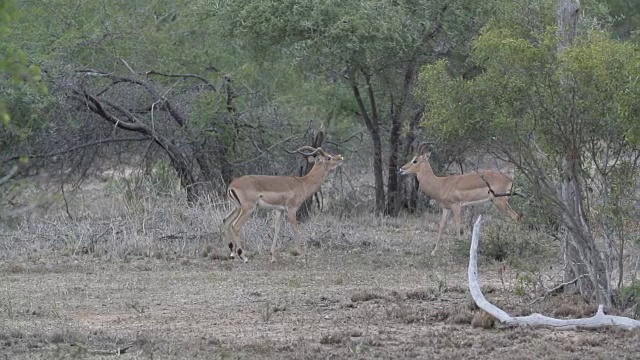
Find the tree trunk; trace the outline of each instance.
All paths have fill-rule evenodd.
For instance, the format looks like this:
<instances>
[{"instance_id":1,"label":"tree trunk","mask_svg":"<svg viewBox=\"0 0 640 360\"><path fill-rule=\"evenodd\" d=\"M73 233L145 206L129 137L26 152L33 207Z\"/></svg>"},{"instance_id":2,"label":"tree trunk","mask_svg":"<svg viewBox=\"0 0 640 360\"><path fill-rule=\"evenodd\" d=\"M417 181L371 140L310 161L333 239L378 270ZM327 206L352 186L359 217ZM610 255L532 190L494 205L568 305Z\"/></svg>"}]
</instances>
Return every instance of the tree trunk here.
<instances>
[{"instance_id":1,"label":"tree trunk","mask_svg":"<svg viewBox=\"0 0 640 360\"><path fill-rule=\"evenodd\" d=\"M403 153L403 160L407 161L412 157L415 150L414 145L416 138L416 133L418 125L424 113L425 107L422 105L418 105L415 109L414 113L409 125L409 131L405 138ZM401 192L405 195L401 201L400 206L405 208L412 212L417 209L417 200L419 192L419 184L416 176L412 176L404 178L407 179L402 183L401 187L404 191Z\"/></svg>"},{"instance_id":2,"label":"tree trunk","mask_svg":"<svg viewBox=\"0 0 640 360\"><path fill-rule=\"evenodd\" d=\"M373 90L369 75L363 71L367 87L367 90L371 108L371 117L364 103L355 77L356 73L348 66L347 70L353 93L361 113L364 122L372 142L373 154L373 167L375 198L375 209L376 213L382 213L385 209L385 200L383 176L382 145L380 134L379 118Z\"/></svg>"},{"instance_id":3,"label":"tree trunk","mask_svg":"<svg viewBox=\"0 0 640 360\"><path fill-rule=\"evenodd\" d=\"M569 156L565 161L565 176L562 182L561 197L566 208L563 212L563 222L565 226L564 253L565 266L564 281L568 282L577 279L576 283L580 294L587 298L595 296L599 303L611 305L612 301L611 291L606 267L600 252L596 246L584 207L584 199L579 174L580 158L577 154L577 150L569 151L575 156Z\"/></svg>"},{"instance_id":4,"label":"tree trunk","mask_svg":"<svg viewBox=\"0 0 640 360\"><path fill-rule=\"evenodd\" d=\"M588 298L595 296L598 302L602 304L611 305L612 299L606 266L594 240L584 208L583 185L580 178L580 171L582 166L579 146L577 136L573 136L574 142L567 147L563 167L564 172L561 187L561 197L564 207L563 212L564 238L564 255L565 267L564 278L565 282L577 279L576 283L579 291L583 297ZM562 53L575 39L577 35L577 26L580 8L578 0L559 0L557 8L558 35L558 42L557 53ZM571 79L565 78L562 82L567 86Z\"/></svg>"},{"instance_id":5,"label":"tree trunk","mask_svg":"<svg viewBox=\"0 0 640 360\"><path fill-rule=\"evenodd\" d=\"M229 151L224 140L225 136L228 132L225 127L222 127L220 132L216 134L217 140L215 144L215 151L220 169L220 174L225 188L232 181L233 175L233 167L229 161L228 156ZM225 75L221 88L224 90L226 107L228 115L224 120L229 124L233 124L234 130L237 131L236 122L237 114L234 100L236 97L234 88L232 86L232 80L229 75ZM230 137L234 139L236 138L235 134ZM235 148L235 145L230 148Z\"/></svg>"},{"instance_id":6,"label":"tree trunk","mask_svg":"<svg viewBox=\"0 0 640 360\"><path fill-rule=\"evenodd\" d=\"M397 106L393 100L393 94L391 94L391 127L389 143L388 175L387 188L387 205L386 210L387 214L395 217L399 214L401 195L401 184L398 173L400 145L400 135L403 124L403 114L405 106L410 96L413 85L415 79L416 69L415 63L411 61L406 66L401 96Z\"/></svg>"},{"instance_id":7,"label":"tree trunk","mask_svg":"<svg viewBox=\"0 0 640 360\"><path fill-rule=\"evenodd\" d=\"M214 148L218 163L220 174L221 179L223 184L222 188L226 188L232 180L234 175L233 167L229 161L228 156L228 149L223 139L219 135Z\"/></svg>"},{"instance_id":8,"label":"tree trunk","mask_svg":"<svg viewBox=\"0 0 640 360\"><path fill-rule=\"evenodd\" d=\"M389 142L389 157L387 166L388 170L387 193L387 200L386 213L392 216L397 216L399 208L400 190L400 183L398 177L398 166L400 143L400 132L402 125L402 117L398 114L392 114L391 120L392 124ZM400 112L401 108L397 111Z\"/></svg>"}]
</instances>

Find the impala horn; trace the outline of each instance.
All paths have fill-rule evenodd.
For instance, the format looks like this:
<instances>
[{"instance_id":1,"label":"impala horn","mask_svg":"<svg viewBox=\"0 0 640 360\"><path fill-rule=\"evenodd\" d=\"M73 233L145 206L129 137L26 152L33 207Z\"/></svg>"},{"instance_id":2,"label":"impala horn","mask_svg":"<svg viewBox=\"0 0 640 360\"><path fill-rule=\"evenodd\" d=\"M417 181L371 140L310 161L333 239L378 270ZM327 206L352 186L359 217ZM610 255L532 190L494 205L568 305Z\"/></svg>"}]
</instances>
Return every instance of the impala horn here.
<instances>
[{"instance_id":1,"label":"impala horn","mask_svg":"<svg viewBox=\"0 0 640 360\"><path fill-rule=\"evenodd\" d=\"M424 154L426 148L429 147L429 150L431 150L432 142L423 142L419 145L418 149L417 154L420 155Z\"/></svg>"}]
</instances>

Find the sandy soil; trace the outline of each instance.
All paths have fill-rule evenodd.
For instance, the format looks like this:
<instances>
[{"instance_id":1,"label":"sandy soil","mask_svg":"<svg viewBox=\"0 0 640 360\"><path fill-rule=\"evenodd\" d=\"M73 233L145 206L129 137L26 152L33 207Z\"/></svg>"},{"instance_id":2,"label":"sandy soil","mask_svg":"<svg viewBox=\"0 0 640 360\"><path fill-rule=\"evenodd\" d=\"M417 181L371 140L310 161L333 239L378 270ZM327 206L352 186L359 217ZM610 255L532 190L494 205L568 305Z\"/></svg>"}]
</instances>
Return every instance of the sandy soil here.
<instances>
[{"instance_id":1,"label":"sandy soil","mask_svg":"<svg viewBox=\"0 0 640 360\"><path fill-rule=\"evenodd\" d=\"M425 359L640 359L640 332L609 329L597 331L555 331L543 329L510 329L473 327L471 323L477 312L472 305L466 287L466 259L457 259L449 253L430 258L421 251L391 251L373 246L347 249L310 248L306 258L283 254L278 263L270 264L266 254L257 254L246 264L236 261L198 258L155 259L147 256L115 260L89 255L39 258L4 264L0 276L0 353L11 359L83 358L88 359L108 358L120 349L125 352L118 359L212 358L309 359L377 358L384 359L420 358ZM487 296L511 311L526 313L526 307L510 285L487 286ZM487 283L502 284L495 276L504 265L487 263L480 266ZM555 298L541 303L542 310L552 311L560 303L571 303L571 299Z\"/></svg>"}]
</instances>

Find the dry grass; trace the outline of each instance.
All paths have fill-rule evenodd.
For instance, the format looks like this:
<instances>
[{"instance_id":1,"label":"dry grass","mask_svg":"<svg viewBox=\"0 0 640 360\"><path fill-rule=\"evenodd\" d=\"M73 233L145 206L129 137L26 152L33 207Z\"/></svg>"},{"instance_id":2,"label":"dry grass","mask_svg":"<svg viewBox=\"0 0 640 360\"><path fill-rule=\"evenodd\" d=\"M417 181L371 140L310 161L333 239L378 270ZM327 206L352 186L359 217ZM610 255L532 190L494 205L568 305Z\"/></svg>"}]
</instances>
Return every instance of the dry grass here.
<instances>
[{"instance_id":1,"label":"dry grass","mask_svg":"<svg viewBox=\"0 0 640 360\"><path fill-rule=\"evenodd\" d=\"M437 297L436 296L433 291L429 290L413 290L415 291L411 291L406 294L406 298L410 300L421 300L428 301L433 300Z\"/></svg>"},{"instance_id":2,"label":"dry grass","mask_svg":"<svg viewBox=\"0 0 640 360\"><path fill-rule=\"evenodd\" d=\"M356 293L351 296L351 301L355 303L358 302L364 302L376 299L380 299L384 298L383 296L374 292L368 291L362 291L357 293Z\"/></svg>"},{"instance_id":3,"label":"dry grass","mask_svg":"<svg viewBox=\"0 0 640 360\"><path fill-rule=\"evenodd\" d=\"M316 215L301 225L304 240L310 245L302 256L290 256L291 234L286 224L281 231L280 260L272 265L268 260L273 218L267 213L256 214L243 230L250 262L229 261L227 243L220 237L218 226L228 210L224 201L213 198L191 208L175 193L142 186L139 194L117 181L84 193L67 194L72 220L62 208L30 213L0 229L0 320L0 354L17 359L50 358L77 358L98 359L124 351L118 358L253 358L276 359L322 358L494 358L597 358L601 353L621 358L639 353L640 333L607 330L562 335L544 330L495 330L495 319L482 312L469 299L466 282L467 254L460 253L456 242L444 243L438 256L430 256L438 214L426 214L389 219L361 212L363 204L344 205L326 189L325 194L331 210ZM531 307L526 305L532 296L515 295L518 277L507 274L522 273L522 267L508 267L485 256L480 264L484 293L511 313L534 311L557 316L590 316L592 307L573 297L554 296ZM531 263L532 272L550 268L538 258L519 257L518 264Z\"/></svg>"},{"instance_id":4,"label":"dry grass","mask_svg":"<svg viewBox=\"0 0 640 360\"><path fill-rule=\"evenodd\" d=\"M474 315L471 322L471 326L476 327L487 329L493 328L495 324L495 318L487 313L483 311L479 311L474 314Z\"/></svg>"}]
</instances>

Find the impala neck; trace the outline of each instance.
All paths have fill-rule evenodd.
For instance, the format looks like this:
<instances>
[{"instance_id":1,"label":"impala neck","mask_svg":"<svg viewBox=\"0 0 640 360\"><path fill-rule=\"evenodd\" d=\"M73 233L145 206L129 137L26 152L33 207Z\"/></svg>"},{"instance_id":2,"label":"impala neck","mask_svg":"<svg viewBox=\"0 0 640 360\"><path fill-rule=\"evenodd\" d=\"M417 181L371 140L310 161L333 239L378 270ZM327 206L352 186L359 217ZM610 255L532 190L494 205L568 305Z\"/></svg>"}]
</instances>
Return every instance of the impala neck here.
<instances>
[{"instance_id":1,"label":"impala neck","mask_svg":"<svg viewBox=\"0 0 640 360\"><path fill-rule=\"evenodd\" d=\"M313 167L310 172L306 175L300 178L305 184L305 191L309 194L316 192L321 186L324 180L329 172L329 167L327 163L320 163L322 164L315 163Z\"/></svg>"},{"instance_id":2,"label":"impala neck","mask_svg":"<svg viewBox=\"0 0 640 360\"><path fill-rule=\"evenodd\" d=\"M441 188L441 182L443 178L436 176L432 169L428 160L421 162L418 166L418 170L419 170L416 174L419 184L423 191L431 197L434 198L438 198L439 191L437 190Z\"/></svg>"}]
</instances>

